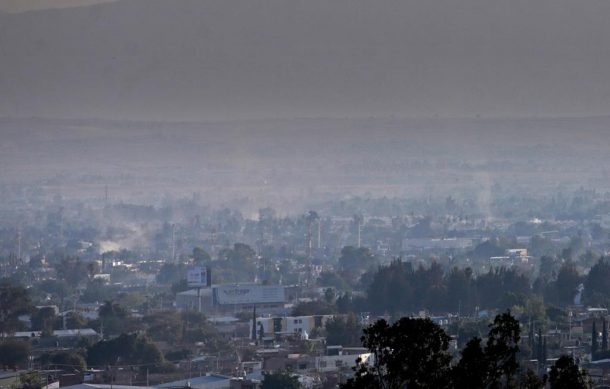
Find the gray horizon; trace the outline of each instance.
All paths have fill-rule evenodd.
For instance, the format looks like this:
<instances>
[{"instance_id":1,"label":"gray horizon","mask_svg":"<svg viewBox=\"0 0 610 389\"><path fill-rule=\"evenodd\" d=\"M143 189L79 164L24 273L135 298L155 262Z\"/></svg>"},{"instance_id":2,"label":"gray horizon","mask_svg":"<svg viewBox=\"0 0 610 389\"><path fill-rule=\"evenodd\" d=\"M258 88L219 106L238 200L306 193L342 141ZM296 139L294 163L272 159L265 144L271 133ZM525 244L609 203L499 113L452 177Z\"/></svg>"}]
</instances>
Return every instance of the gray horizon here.
<instances>
[{"instance_id":1,"label":"gray horizon","mask_svg":"<svg viewBox=\"0 0 610 389\"><path fill-rule=\"evenodd\" d=\"M123 0L71 8L37 10L20 13L0 13L0 116L11 117L98 118L144 120L223 120L257 118L394 116L403 117L574 117L608 115L610 104L610 29L605 17L610 14L610 2L561 0L524 1L480 0L444 1L343 0L321 1L238 0L231 2L180 0Z\"/></svg>"}]
</instances>

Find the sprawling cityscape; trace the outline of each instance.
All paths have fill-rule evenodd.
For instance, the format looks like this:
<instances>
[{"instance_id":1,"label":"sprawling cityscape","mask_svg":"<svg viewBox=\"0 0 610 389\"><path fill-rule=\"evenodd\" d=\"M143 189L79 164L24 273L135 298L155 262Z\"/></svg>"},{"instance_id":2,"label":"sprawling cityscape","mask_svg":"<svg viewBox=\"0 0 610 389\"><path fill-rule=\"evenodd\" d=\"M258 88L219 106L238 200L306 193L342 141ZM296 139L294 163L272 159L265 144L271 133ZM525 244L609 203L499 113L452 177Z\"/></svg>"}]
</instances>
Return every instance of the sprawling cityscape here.
<instances>
[{"instance_id":1,"label":"sprawling cityscape","mask_svg":"<svg viewBox=\"0 0 610 389\"><path fill-rule=\"evenodd\" d=\"M377 387L375 383L357 381L374 375L360 370L387 364L385 375L398 374L402 387L490 387L512 385L555 386L551 374L568 374L570 367L556 367L562 361L586 369L586 382L607 383L610 358L607 335L610 294L610 263L605 259L610 245L610 192L589 183L604 175L606 151L599 149L600 166L590 168L583 149L567 150L560 159L538 146L525 162L537 175L521 173L524 154L532 151L508 141L497 148L515 147L512 153L492 156L476 166L471 154L447 150L440 158L434 153L443 147L389 130L409 122L377 120L338 122L341 126L376 125L399 145L402 141L420 149L417 159L408 154L384 159L381 154L352 152L366 146L377 152L386 142L358 136L342 138L345 174L313 146L310 157L272 151L260 157L251 157L259 147L297 149L309 143L305 140L290 146L291 136L270 135L258 128L282 123L251 123L253 134L216 135L216 151L251 136L238 155L264 167L237 184L226 177L243 176L244 167L227 163L231 152L198 170L167 165L169 159L180 165L197 159L180 136L171 147L186 150L183 155L132 159L118 155L114 149L123 147L116 122L53 121L16 119L3 121L7 135L13 128L12 149L5 152L0 214L1 333L2 387L120 387L191 388L358 387ZM402 325L422 338L400 340L412 364L405 372L391 372L380 338L360 338L382 321L391 327ZM131 123L130 136L149 140L131 144L133 156L162 146L168 140L146 130L152 123ZM492 363L486 353L504 352L515 366L501 366L502 372L469 377L469 364ZM158 124L158 128L172 127L192 144L208 139L207 124ZM492 331L505 314L517 328L499 337L509 351L492 351ZM91 125L99 128L87 142L90 157L83 157L77 145L54 140L72 137ZM350 180L368 182L368 193L340 195ZM326 169L296 174L293 157L308 166L327 165ZM100 169L108 160L125 165L120 176ZM298 125L318 129L328 122L307 119ZM433 366L420 365L423 353L440 360ZM521 125L547 127L563 121L533 121ZM142 176L135 164L150 164L150 177ZM191 172L205 182L197 192ZM563 141L561 133L554 132L549 143ZM583 128L595 126L583 120L573 122ZM487 126L490 121L474 121L470 125ZM379 196L385 185L394 192ZM565 166L562 174L553 173L556 166ZM435 335L440 345L426 343ZM83 163L65 164L66 158Z\"/></svg>"},{"instance_id":2,"label":"sprawling cityscape","mask_svg":"<svg viewBox=\"0 0 610 389\"><path fill-rule=\"evenodd\" d=\"M610 115L609 2L465 0L454 1L236 0L0 0L0 389L389 389L610 388Z\"/></svg>"}]
</instances>

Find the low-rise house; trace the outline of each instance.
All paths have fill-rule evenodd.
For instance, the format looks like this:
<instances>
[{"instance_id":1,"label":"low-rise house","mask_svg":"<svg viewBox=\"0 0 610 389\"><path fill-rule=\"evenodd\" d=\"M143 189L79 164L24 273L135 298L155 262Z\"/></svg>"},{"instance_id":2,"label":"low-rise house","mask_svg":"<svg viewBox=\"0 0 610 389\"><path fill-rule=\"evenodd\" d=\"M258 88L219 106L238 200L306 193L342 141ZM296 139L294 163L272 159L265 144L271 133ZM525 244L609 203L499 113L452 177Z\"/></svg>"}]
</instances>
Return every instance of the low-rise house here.
<instances>
[{"instance_id":1,"label":"low-rise house","mask_svg":"<svg viewBox=\"0 0 610 389\"><path fill-rule=\"evenodd\" d=\"M90 339L94 342L100 340L100 335L94 330L90 328L85 328L82 329L54 330L50 336L43 337L42 331L22 331L16 332L10 337L20 339L29 340L36 344L44 346L67 347L72 347L82 338Z\"/></svg>"},{"instance_id":2,"label":"low-rise house","mask_svg":"<svg viewBox=\"0 0 610 389\"><path fill-rule=\"evenodd\" d=\"M180 389L184 388L201 389L230 389L232 377L216 374L209 374L207 375L160 384L155 387L157 389Z\"/></svg>"},{"instance_id":3,"label":"low-rise house","mask_svg":"<svg viewBox=\"0 0 610 389\"><path fill-rule=\"evenodd\" d=\"M286 334L290 335L295 334L310 334L317 328L322 328L327 324L325 323L336 315L310 315L308 316L297 316L275 317L260 317L256 319L256 337L260 338L262 328L263 337L272 337L279 334ZM250 326L252 329L252 320L250 320Z\"/></svg>"}]
</instances>

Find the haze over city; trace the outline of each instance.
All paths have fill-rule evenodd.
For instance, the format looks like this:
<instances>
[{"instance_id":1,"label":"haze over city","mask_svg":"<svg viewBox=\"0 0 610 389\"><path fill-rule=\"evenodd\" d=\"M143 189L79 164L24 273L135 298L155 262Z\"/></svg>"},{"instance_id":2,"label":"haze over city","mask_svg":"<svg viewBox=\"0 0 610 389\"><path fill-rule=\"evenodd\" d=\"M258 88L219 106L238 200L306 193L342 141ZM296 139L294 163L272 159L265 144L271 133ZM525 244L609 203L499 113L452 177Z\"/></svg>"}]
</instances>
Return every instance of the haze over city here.
<instances>
[{"instance_id":1,"label":"haze over city","mask_svg":"<svg viewBox=\"0 0 610 389\"><path fill-rule=\"evenodd\" d=\"M610 383L608 333L610 294L610 37L610 2L602 0L220 0L0 0L0 388L135 389L459 388L601 388Z\"/></svg>"}]
</instances>

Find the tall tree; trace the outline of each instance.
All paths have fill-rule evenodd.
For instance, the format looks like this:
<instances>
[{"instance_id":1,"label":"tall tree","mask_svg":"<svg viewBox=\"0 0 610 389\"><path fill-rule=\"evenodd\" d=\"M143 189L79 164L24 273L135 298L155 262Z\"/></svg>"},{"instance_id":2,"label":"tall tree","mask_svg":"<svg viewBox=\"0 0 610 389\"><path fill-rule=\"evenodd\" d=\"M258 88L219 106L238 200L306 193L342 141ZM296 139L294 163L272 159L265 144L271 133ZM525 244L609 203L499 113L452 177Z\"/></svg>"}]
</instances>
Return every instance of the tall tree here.
<instances>
[{"instance_id":1,"label":"tall tree","mask_svg":"<svg viewBox=\"0 0 610 389\"><path fill-rule=\"evenodd\" d=\"M545 374L541 377L530 369L528 369L521 373L519 377L518 388L523 389L543 389L545 388L547 376Z\"/></svg>"},{"instance_id":2,"label":"tall tree","mask_svg":"<svg viewBox=\"0 0 610 389\"><path fill-rule=\"evenodd\" d=\"M376 262L375 258L368 248L358 248L351 246L346 246L341 250L341 254L339 260L339 270L344 279L348 280L353 284L355 284L359 276L366 270L375 265Z\"/></svg>"},{"instance_id":3,"label":"tall tree","mask_svg":"<svg viewBox=\"0 0 610 389\"><path fill-rule=\"evenodd\" d=\"M265 374L263 380L261 384L261 389L297 389L302 388L298 380L298 377L289 373L284 371L274 373L269 373Z\"/></svg>"},{"instance_id":4,"label":"tall tree","mask_svg":"<svg viewBox=\"0 0 610 389\"><path fill-rule=\"evenodd\" d=\"M537 347L537 351L536 358L540 367L542 366L543 343L543 341L542 329L540 326L538 329Z\"/></svg>"},{"instance_id":5,"label":"tall tree","mask_svg":"<svg viewBox=\"0 0 610 389\"><path fill-rule=\"evenodd\" d=\"M595 361L595 357L597 354L597 328L595 328L595 321L594 319L593 324L593 325L591 329L591 359Z\"/></svg>"},{"instance_id":6,"label":"tall tree","mask_svg":"<svg viewBox=\"0 0 610 389\"><path fill-rule=\"evenodd\" d=\"M77 312L69 312L65 317L64 319L66 324L67 329L77 329L84 328L85 325L87 325L87 319L79 313Z\"/></svg>"},{"instance_id":7,"label":"tall tree","mask_svg":"<svg viewBox=\"0 0 610 389\"><path fill-rule=\"evenodd\" d=\"M36 309L31 316L32 330L41 330L44 336L50 336L52 333L56 322L56 318L55 309L52 307L43 307L39 309Z\"/></svg>"},{"instance_id":8,"label":"tall tree","mask_svg":"<svg viewBox=\"0 0 610 389\"><path fill-rule=\"evenodd\" d=\"M39 361L43 366L47 366L52 367L52 365L56 365L61 368L71 367L73 369L82 371L86 369L86 361L80 353L73 351L61 351L57 352L51 353L46 353L41 355Z\"/></svg>"},{"instance_id":9,"label":"tall tree","mask_svg":"<svg viewBox=\"0 0 610 389\"><path fill-rule=\"evenodd\" d=\"M25 368L30 351L30 345L27 341L7 340L0 341L0 368L6 368L15 369L19 367L21 368Z\"/></svg>"},{"instance_id":10,"label":"tall tree","mask_svg":"<svg viewBox=\"0 0 610 389\"><path fill-rule=\"evenodd\" d=\"M20 327L20 323L18 317L31 311L32 307L29 295L26 289L21 286L16 286L4 281L0 282L0 338L10 335Z\"/></svg>"},{"instance_id":11,"label":"tall tree","mask_svg":"<svg viewBox=\"0 0 610 389\"><path fill-rule=\"evenodd\" d=\"M126 326L129 320L129 312L117 302L107 301L99 309L99 319L103 327L104 333L113 334L118 334L126 331Z\"/></svg>"},{"instance_id":12,"label":"tall tree","mask_svg":"<svg viewBox=\"0 0 610 389\"><path fill-rule=\"evenodd\" d=\"M162 311L160 312L155 312L145 316L142 321L146 329L146 332L149 337L155 341L164 341L171 345L181 341L185 329L183 320L181 318L175 311Z\"/></svg>"},{"instance_id":13,"label":"tall tree","mask_svg":"<svg viewBox=\"0 0 610 389\"><path fill-rule=\"evenodd\" d=\"M360 345L360 336L362 332L362 327L358 322L356 317L353 313L348 315L345 318L338 316L327 321L325 326L327 337L327 344L332 345L355 346Z\"/></svg>"},{"instance_id":14,"label":"tall tree","mask_svg":"<svg viewBox=\"0 0 610 389\"><path fill-rule=\"evenodd\" d=\"M515 376L519 367L517 356L519 351L520 329L519 322L508 311L495 317L494 321L490 326L485 352L489 361L489 374L488 387L493 388L506 387L510 387L515 380Z\"/></svg>"},{"instance_id":15,"label":"tall tree","mask_svg":"<svg viewBox=\"0 0 610 389\"><path fill-rule=\"evenodd\" d=\"M390 325L384 320L380 320L364 330L363 345L369 349L374 356L374 364L369 364L359 361L354 378L347 381L342 388L443 388L449 384L449 367L451 356L447 351L449 342L449 338L443 330L429 319L416 319L405 317Z\"/></svg>"},{"instance_id":16,"label":"tall tree","mask_svg":"<svg viewBox=\"0 0 610 389\"><path fill-rule=\"evenodd\" d=\"M104 365L114 365L120 360L123 364L151 365L158 364L163 362L163 356L155 344L151 342L148 338L135 334L121 334L120 336L111 340L103 340L89 347L87 351L87 362L91 365L103 366Z\"/></svg>"},{"instance_id":17,"label":"tall tree","mask_svg":"<svg viewBox=\"0 0 610 389\"><path fill-rule=\"evenodd\" d=\"M411 264L397 259L395 259L387 266L380 267L373 277L373 279L367 291L368 304L373 312L380 313L387 311L393 314L397 312L413 310L415 301L414 294L415 293L413 280L414 276Z\"/></svg>"},{"instance_id":18,"label":"tall tree","mask_svg":"<svg viewBox=\"0 0 610 389\"><path fill-rule=\"evenodd\" d=\"M543 371L546 371L547 361L547 341L546 336L543 341L542 361Z\"/></svg>"},{"instance_id":19,"label":"tall tree","mask_svg":"<svg viewBox=\"0 0 610 389\"><path fill-rule=\"evenodd\" d=\"M473 287L472 270L469 268L461 269L454 267L446 278L447 288L446 302L447 308L453 311L471 313L473 308Z\"/></svg>"},{"instance_id":20,"label":"tall tree","mask_svg":"<svg viewBox=\"0 0 610 389\"><path fill-rule=\"evenodd\" d=\"M555 282L551 284L553 287L552 293L548 293L548 297L555 299L558 304L565 305L573 304L573 300L576 293L578 285L582 282L582 278L578 272L574 263L568 260L560 269Z\"/></svg>"},{"instance_id":21,"label":"tall tree","mask_svg":"<svg viewBox=\"0 0 610 389\"><path fill-rule=\"evenodd\" d=\"M481 389L485 388L488 380L488 365L489 361L482 346L480 338L474 337L469 341L461 352L461 357L459 361L452 370L452 387L457 388Z\"/></svg>"},{"instance_id":22,"label":"tall tree","mask_svg":"<svg viewBox=\"0 0 610 389\"><path fill-rule=\"evenodd\" d=\"M550 389L587 389L591 387L592 383L586 371L580 369L575 363L572 357L564 355L559 358L551 368L549 375Z\"/></svg>"},{"instance_id":23,"label":"tall tree","mask_svg":"<svg viewBox=\"0 0 610 389\"><path fill-rule=\"evenodd\" d=\"M494 322L490 325L487 342L485 348L482 347L480 339L476 337L470 340L462 352L460 361L452 368L452 388L470 388L475 389L512 387L516 384L523 386L525 381L532 381L529 372L518 378L519 364L517 358L519 350L520 331L518 321L507 312L495 317Z\"/></svg>"},{"instance_id":24,"label":"tall tree","mask_svg":"<svg viewBox=\"0 0 610 389\"><path fill-rule=\"evenodd\" d=\"M234 282L253 281L257 273L256 260L256 253L249 245L241 243L235 243L232 249L224 249L219 252L219 256L223 261L217 264L217 270L223 269L227 281Z\"/></svg>"},{"instance_id":25,"label":"tall tree","mask_svg":"<svg viewBox=\"0 0 610 389\"><path fill-rule=\"evenodd\" d=\"M69 286L73 287L77 287L81 283L86 280L89 276L89 271L87 267L87 263L83 262L80 258L76 257L71 257L70 256L62 258L61 262L56 264L56 270L58 271L58 275L61 275L63 280L67 282Z\"/></svg>"},{"instance_id":26,"label":"tall tree","mask_svg":"<svg viewBox=\"0 0 610 389\"><path fill-rule=\"evenodd\" d=\"M535 348L534 328L534 323L533 323L530 318L528 333L528 343L530 350L530 358L534 358Z\"/></svg>"},{"instance_id":27,"label":"tall tree","mask_svg":"<svg viewBox=\"0 0 610 389\"><path fill-rule=\"evenodd\" d=\"M198 265L202 265L207 263L212 260L210 256L203 248L199 247L195 247L192 252L193 258L194 263Z\"/></svg>"},{"instance_id":28,"label":"tall tree","mask_svg":"<svg viewBox=\"0 0 610 389\"><path fill-rule=\"evenodd\" d=\"M600 258L598 262L591 268L585 279L584 286L585 286L584 293L585 301L590 304L607 304L608 300L610 297L610 263L604 258Z\"/></svg>"}]
</instances>

